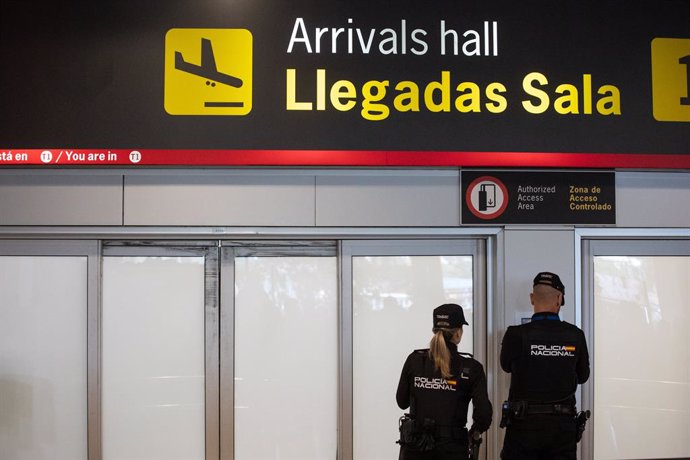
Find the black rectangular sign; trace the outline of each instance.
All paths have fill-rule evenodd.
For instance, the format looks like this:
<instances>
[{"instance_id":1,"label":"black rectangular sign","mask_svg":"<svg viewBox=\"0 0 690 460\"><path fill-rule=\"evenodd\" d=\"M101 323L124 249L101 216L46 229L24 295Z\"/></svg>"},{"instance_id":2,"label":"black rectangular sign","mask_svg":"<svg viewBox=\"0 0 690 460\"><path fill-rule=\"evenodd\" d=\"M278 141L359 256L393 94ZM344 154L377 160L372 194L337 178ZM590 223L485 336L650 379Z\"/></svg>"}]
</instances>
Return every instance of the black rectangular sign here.
<instances>
[{"instance_id":1,"label":"black rectangular sign","mask_svg":"<svg viewBox=\"0 0 690 460\"><path fill-rule=\"evenodd\" d=\"M508 172L486 171L462 171L462 224L584 224L615 225L615 172Z\"/></svg>"},{"instance_id":2,"label":"black rectangular sign","mask_svg":"<svg viewBox=\"0 0 690 460\"><path fill-rule=\"evenodd\" d=\"M413 151L418 165L466 164L454 157L447 161L444 152L475 153L477 167L504 167L490 152L543 153L643 155L690 155L690 21L689 0L639 1L603 0L599 2L536 0L509 2L458 0L367 2L300 0L112 2L0 0L0 108L0 151L23 159L23 149L51 150L56 159L62 149L113 150L121 161L132 151L142 152L142 164L151 160L145 149L189 150L187 162L195 162L196 151L218 150L277 151L319 151L325 165L341 151L355 151L365 166L377 152ZM573 167L572 155L551 157L554 167ZM276 165L299 158L275 154ZM521 167L533 166L527 154Z\"/></svg>"}]
</instances>

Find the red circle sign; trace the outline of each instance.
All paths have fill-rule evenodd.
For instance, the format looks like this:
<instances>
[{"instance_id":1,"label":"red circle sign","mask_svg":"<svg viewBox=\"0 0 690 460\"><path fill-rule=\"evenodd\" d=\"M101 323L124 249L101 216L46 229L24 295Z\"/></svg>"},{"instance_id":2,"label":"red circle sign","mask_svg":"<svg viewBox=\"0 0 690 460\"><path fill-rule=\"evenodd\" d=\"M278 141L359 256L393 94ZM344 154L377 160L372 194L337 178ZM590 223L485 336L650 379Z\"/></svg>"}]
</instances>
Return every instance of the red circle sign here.
<instances>
[{"instance_id":1,"label":"red circle sign","mask_svg":"<svg viewBox=\"0 0 690 460\"><path fill-rule=\"evenodd\" d=\"M494 219L502 215L506 208L509 200L508 190L504 184L499 180L490 176L481 176L470 183L466 192L466 203L472 214L481 219L488 220Z\"/></svg>"}]
</instances>

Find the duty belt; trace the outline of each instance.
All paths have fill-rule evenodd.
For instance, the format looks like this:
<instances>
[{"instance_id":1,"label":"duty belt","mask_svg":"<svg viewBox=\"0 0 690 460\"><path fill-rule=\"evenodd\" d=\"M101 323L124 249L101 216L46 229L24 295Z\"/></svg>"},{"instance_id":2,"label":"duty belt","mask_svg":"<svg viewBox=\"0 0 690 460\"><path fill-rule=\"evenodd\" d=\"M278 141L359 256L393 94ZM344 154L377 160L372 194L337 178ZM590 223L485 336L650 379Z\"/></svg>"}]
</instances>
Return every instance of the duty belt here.
<instances>
[{"instance_id":1,"label":"duty belt","mask_svg":"<svg viewBox=\"0 0 690 460\"><path fill-rule=\"evenodd\" d=\"M463 427L459 426L454 426L442 425L437 427L436 425L434 435L438 438L443 438L462 439L467 440L467 429Z\"/></svg>"},{"instance_id":2,"label":"duty belt","mask_svg":"<svg viewBox=\"0 0 690 460\"><path fill-rule=\"evenodd\" d=\"M521 401L505 401L502 405L502 416L500 426L502 428L509 426L512 422L524 420L527 415L561 415L576 416L576 407L572 404L531 404L523 400Z\"/></svg>"},{"instance_id":3,"label":"duty belt","mask_svg":"<svg viewBox=\"0 0 690 460\"><path fill-rule=\"evenodd\" d=\"M565 415L570 415L574 416L577 412L576 408L572 405L562 404L528 404L526 410L526 414L532 415L535 414L542 414Z\"/></svg>"}]
</instances>

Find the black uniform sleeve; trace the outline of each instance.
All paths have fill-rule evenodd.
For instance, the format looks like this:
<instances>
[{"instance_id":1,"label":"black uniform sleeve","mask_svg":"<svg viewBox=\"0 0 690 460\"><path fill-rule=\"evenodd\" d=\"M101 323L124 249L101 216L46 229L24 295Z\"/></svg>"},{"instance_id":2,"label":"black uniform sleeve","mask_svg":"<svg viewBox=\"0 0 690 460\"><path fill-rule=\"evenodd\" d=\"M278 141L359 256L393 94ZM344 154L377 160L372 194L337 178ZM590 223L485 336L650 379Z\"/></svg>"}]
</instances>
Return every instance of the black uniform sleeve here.
<instances>
[{"instance_id":1,"label":"black uniform sleeve","mask_svg":"<svg viewBox=\"0 0 690 460\"><path fill-rule=\"evenodd\" d=\"M481 364L477 363L478 369L478 376L476 381L473 386L472 390L473 416L472 414L473 422L471 430L482 432L487 431L491 424L493 411L491 403L488 396L487 381L484 370Z\"/></svg>"},{"instance_id":2,"label":"black uniform sleeve","mask_svg":"<svg viewBox=\"0 0 690 460\"><path fill-rule=\"evenodd\" d=\"M581 344L576 365L576 372L578 381L578 385L584 383L588 380L590 373L590 366L588 349L584 333L580 330L581 338Z\"/></svg>"},{"instance_id":3,"label":"black uniform sleeve","mask_svg":"<svg viewBox=\"0 0 690 460\"><path fill-rule=\"evenodd\" d=\"M502 369L507 373L511 373L513 361L519 358L522 346L521 341L521 336L518 329L513 326L509 326L506 331L503 338L500 356L500 364Z\"/></svg>"},{"instance_id":4,"label":"black uniform sleeve","mask_svg":"<svg viewBox=\"0 0 690 460\"><path fill-rule=\"evenodd\" d=\"M412 355L409 355L404 364L401 374L396 394L396 399L398 406L402 409L407 409L410 405L410 375L411 359Z\"/></svg>"}]
</instances>

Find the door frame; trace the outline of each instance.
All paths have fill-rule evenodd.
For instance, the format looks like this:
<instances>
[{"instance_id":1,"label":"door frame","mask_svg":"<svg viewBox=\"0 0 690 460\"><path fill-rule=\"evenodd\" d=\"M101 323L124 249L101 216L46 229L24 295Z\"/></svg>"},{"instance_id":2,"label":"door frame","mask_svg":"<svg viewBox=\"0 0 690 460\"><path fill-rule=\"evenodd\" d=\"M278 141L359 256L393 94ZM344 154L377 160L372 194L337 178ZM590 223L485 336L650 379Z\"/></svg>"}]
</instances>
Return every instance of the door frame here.
<instances>
[{"instance_id":1,"label":"door frame","mask_svg":"<svg viewBox=\"0 0 690 460\"><path fill-rule=\"evenodd\" d=\"M420 239L410 240L406 239L390 240L340 240L340 256L341 272L340 281L341 291L340 329L341 333L340 342L340 361L341 377L339 424L341 428L339 435L339 458L352 459L354 454L354 435L353 431L354 415L354 382L353 378L354 364L353 297L352 293L353 279L353 269L352 258L358 256L473 256L473 312L474 336L473 353L480 362L486 362L487 354L487 322L490 315L487 302L489 273L487 269L488 261L486 240L476 238L471 239Z\"/></svg>"},{"instance_id":2,"label":"door frame","mask_svg":"<svg viewBox=\"0 0 690 460\"><path fill-rule=\"evenodd\" d=\"M673 245L679 241L690 241L690 229L664 229L660 228L640 229L635 228L625 229L575 229L575 244L576 284L575 289L576 325L583 330L590 349L590 367L592 371L589 379L579 390L578 399L582 408L593 409L594 397L594 336L593 261L595 256L601 255L678 255ZM593 418L581 439L578 454L580 458L592 458L594 452L593 433Z\"/></svg>"},{"instance_id":3,"label":"door frame","mask_svg":"<svg viewBox=\"0 0 690 460\"><path fill-rule=\"evenodd\" d=\"M291 256L338 257L336 241L323 240L267 240L255 241L254 240L220 240L221 257L220 270L220 337L220 384L223 391L220 394L220 451L223 459L234 459L235 455L235 306L235 257L287 257Z\"/></svg>"},{"instance_id":4,"label":"door frame","mask_svg":"<svg viewBox=\"0 0 690 460\"><path fill-rule=\"evenodd\" d=\"M205 425L204 429L205 443L205 460L220 460L219 404L220 400L219 345L219 285L218 281L220 272L218 242L202 240L190 241L171 241L141 240L128 241L116 240L107 240L101 242L100 267L105 257L204 257L204 350L205 386L204 390L205 408ZM99 342L98 354L101 359L102 331L100 323L98 332ZM98 449L98 456L89 456L89 460L102 458L102 449ZM103 436L99 416L99 439ZM99 408L102 395L99 387ZM99 365L99 383L100 381L100 369Z\"/></svg>"}]
</instances>

